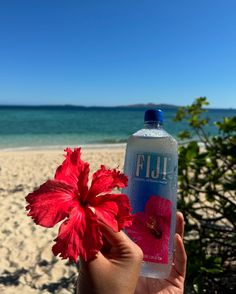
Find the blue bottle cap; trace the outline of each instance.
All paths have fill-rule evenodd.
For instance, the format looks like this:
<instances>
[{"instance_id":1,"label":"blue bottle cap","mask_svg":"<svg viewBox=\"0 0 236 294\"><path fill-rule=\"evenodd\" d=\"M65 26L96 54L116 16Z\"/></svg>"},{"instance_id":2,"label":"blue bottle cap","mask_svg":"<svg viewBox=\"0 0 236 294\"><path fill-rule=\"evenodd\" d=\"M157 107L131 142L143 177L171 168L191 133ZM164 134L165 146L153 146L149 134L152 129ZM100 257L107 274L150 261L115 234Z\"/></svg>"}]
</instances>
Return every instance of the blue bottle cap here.
<instances>
[{"instance_id":1,"label":"blue bottle cap","mask_svg":"<svg viewBox=\"0 0 236 294\"><path fill-rule=\"evenodd\" d=\"M163 124L163 111L159 109L149 109L145 111L145 114L144 119L145 123L148 122L156 122L162 124Z\"/></svg>"}]
</instances>

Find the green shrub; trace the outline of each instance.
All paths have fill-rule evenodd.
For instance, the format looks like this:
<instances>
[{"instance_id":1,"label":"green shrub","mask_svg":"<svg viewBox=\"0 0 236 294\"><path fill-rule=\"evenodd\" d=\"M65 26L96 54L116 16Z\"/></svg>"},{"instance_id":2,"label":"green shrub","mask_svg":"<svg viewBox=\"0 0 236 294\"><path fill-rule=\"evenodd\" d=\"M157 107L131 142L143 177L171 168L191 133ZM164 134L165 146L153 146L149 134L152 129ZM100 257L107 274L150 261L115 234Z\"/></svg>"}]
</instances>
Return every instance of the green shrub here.
<instances>
[{"instance_id":1,"label":"green shrub","mask_svg":"<svg viewBox=\"0 0 236 294\"><path fill-rule=\"evenodd\" d=\"M236 283L236 233L235 231L236 221L236 117L225 117L220 121L215 123L217 130L217 136L211 137L206 133L205 128L209 121L206 116L208 112L204 108L208 103L205 97L199 97L192 105L180 108L176 114L175 121L181 121L186 120L192 131L185 131L179 134L180 139L189 141L186 144L179 147L179 191L178 208L183 212L186 224L185 229L185 242L188 258L187 276L186 285L186 293L235 293Z\"/></svg>"}]
</instances>

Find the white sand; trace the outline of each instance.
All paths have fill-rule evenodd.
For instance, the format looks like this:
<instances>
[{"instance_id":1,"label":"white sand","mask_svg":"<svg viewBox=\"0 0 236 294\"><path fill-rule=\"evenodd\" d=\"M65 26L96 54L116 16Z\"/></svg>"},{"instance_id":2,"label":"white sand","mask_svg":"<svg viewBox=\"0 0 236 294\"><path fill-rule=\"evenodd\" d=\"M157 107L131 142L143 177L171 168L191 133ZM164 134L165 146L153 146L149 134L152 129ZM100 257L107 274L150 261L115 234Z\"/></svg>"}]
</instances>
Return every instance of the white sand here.
<instances>
[{"instance_id":1,"label":"white sand","mask_svg":"<svg viewBox=\"0 0 236 294\"><path fill-rule=\"evenodd\" d=\"M48 179L53 178L56 168L64 160L63 155L63 150L34 150L30 151L0 151L0 214L1 218L0 227L0 294L20 293L24 294L33 293L74 293L74 285L77 275L77 270L74 264L53 256L51 249L54 243L53 240L56 237L59 225L52 229L48 229L35 225L31 219L26 214L25 208L26 204L25 197L26 195ZM84 148L82 151L82 159L90 163L91 173L96 170L103 164L110 168L118 168L123 171L124 147L113 147L111 148Z\"/></svg>"}]
</instances>

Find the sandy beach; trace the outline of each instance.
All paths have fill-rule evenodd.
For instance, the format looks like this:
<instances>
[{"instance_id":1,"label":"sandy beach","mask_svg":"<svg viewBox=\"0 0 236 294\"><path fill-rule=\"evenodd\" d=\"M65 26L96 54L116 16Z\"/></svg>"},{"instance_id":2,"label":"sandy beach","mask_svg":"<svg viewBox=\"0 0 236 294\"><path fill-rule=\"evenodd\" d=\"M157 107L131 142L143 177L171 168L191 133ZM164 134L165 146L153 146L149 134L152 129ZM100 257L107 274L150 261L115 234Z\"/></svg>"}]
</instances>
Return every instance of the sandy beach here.
<instances>
[{"instance_id":1,"label":"sandy beach","mask_svg":"<svg viewBox=\"0 0 236 294\"><path fill-rule=\"evenodd\" d=\"M26 207L25 196L48 179L53 177L57 167L64 159L63 154L63 150L26 150L24 151L0 151L0 199L1 203L0 244L0 293L4 294L23 293L61 293L74 293L74 285L77 275L78 270L74 264L53 256L51 248L54 243L53 240L56 237L59 225L53 228L48 229L35 225L31 219L26 214L25 205ZM123 164L125 147L121 146L113 147L88 148L84 147L82 150L82 160L90 162L90 168L92 173L98 169L102 163L110 168L118 168L123 171Z\"/></svg>"}]
</instances>

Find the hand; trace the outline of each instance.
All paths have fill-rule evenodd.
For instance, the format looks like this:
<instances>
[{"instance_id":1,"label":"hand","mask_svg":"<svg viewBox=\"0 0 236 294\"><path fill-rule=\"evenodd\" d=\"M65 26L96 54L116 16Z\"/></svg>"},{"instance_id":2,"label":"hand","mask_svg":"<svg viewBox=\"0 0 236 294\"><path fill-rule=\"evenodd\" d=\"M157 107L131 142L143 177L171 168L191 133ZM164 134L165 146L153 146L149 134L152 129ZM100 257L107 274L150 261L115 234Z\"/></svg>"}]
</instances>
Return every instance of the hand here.
<instances>
[{"instance_id":1,"label":"hand","mask_svg":"<svg viewBox=\"0 0 236 294\"><path fill-rule=\"evenodd\" d=\"M175 242L175 252L174 261L169 279L161 280L141 277L138 279L142 259L143 255L141 249L122 232L116 233L106 227L103 228L103 233L108 244L109 250L107 253L98 252L97 258L90 262L81 262L81 268L77 285L77 290L79 294L89 293L90 294L105 294L109 293L116 294L130 294L135 292L135 294L154 294L183 293L186 267L186 261L187 259L182 239L184 230L184 221L181 213L177 213L177 218Z\"/></svg>"},{"instance_id":2,"label":"hand","mask_svg":"<svg viewBox=\"0 0 236 294\"><path fill-rule=\"evenodd\" d=\"M170 276L166 279L156 279L141 277L139 278L135 293L136 294L169 294L171 293L180 294L184 293L184 284L186 269L187 258L185 250L183 243L184 225L184 220L183 215L179 212L177 212L176 219L176 224L175 247L174 258Z\"/></svg>"},{"instance_id":3,"label":"hand","mask_svg":"<svg viewBox=\"0 0 236 294\"><path fill-rule=\"evenodd\" d=\"M110 229L104 226L102 230L109 249L106 253L103 251L98 253L96 259L89 262L81 261L81 267L77 283L77 292L80 294L129 294L134 293L140 272L140 268L143 257L142 250L133 242L132 242L124 232L115 233Z\"/></svg>"}]
</instances>

